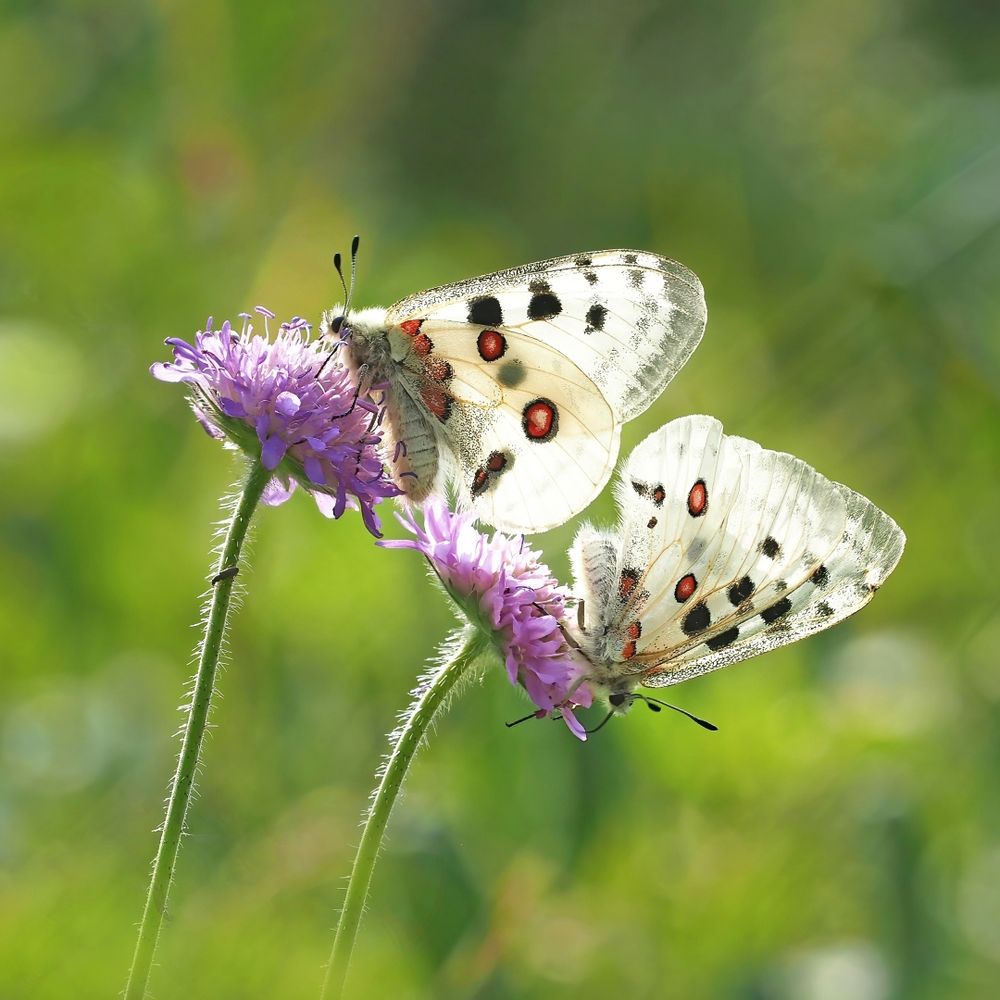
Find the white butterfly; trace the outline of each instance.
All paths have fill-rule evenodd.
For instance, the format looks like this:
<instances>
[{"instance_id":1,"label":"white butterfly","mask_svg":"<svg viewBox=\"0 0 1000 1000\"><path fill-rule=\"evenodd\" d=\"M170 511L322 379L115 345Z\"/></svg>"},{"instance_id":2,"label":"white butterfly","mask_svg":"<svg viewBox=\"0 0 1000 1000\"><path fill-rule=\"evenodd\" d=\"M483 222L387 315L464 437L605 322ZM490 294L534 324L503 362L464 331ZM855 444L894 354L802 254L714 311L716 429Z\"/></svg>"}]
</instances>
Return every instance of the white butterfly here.
<instances>
[{"instance_id":1,"label":"white butterfly","mask_svg":"<svg viewBox=\"0 0 1000 1000\"><path fill-rule=\"evenodd\" d=\"M702 285L696 276L680 264L652 254L626 250L611 250L557 258L424 291L390 307L352 311L345 320L337 308L324 314L324 333L348 332L345 343L352 367L367 366L366 379L389 385L386 406L388 444L400 484L411 501L418 504L451 480L462 507L473 509L478 518L506 531L532 533L560 525L587 506L607 483L617 459L621 424L647 409L690 356L702 336L707 316Z\"/></svg>"},{"instance_id":2,"label":"white butterfly","mask_svg":"<svg viewBox=\"0 0 1000 1000\"><path fill-rule=\"evenodd\" d=\"M607 697L613 712L623 713L640 697L635 686L665 687L756 655L828 628L862 608L893 570L902 553L906 537L893 520L864 497L824 477L793 455L766 450L752 441L723 434L722 425L710 416L691 416L674 420L646 438L629 456L615 490L621 518L615 531L600 531L588 525L580 528L571 550L579 624L569 629L588 661L583 680Z\"/></svg>"}]
</instances>

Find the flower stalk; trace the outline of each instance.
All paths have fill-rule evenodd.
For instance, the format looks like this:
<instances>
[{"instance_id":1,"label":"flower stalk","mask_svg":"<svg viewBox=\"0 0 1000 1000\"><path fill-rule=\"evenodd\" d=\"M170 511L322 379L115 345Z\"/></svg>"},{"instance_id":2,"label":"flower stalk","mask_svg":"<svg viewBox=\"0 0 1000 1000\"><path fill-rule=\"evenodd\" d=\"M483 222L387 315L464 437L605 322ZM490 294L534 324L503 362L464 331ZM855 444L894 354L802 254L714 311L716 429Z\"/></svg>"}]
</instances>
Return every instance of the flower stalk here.
<instances>
[{"instance_id":1,"label":"flower stalk","mask_svg":"<svg viewBox=\"0 0 1000 1000\"><path fill-rule=\"evenodd\" d=\"M165 816L125 993L124 1000L140 1000L144 998L175 867L203 744L235 580L239 567L239 558L254 512L273 474L257 460L250 463L227 526L212 580L212 590L187 719Z\"/></svg>"},{"instance_id":2,"label":"flower stalk","mask_svg":"<svg viewBox=\"0 0 1000 1000\"><path fill-rule=\"evenodd\" d=\"M323 1000L335 1000L342 996L351 957L372 878L373 870L389 818L413 759L430 726L461 680L470 677L484 654L491 652L496 655L488 635L478 628L468 626L455 634L445 649L439 663L423 676L412 693L413 699L399 726L390 736L390 752L383 765L364 825L337 927L322 994Z\"/></svg>"}]
</instances>

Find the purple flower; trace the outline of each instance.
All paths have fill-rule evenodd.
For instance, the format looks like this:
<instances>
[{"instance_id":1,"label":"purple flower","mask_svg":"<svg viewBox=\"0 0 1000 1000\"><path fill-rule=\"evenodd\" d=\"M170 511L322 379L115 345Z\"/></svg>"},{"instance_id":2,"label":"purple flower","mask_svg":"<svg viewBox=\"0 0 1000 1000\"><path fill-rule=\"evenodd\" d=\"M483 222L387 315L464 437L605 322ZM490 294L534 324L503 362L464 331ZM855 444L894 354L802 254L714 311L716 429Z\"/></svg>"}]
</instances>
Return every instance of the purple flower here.
<instances>
[{"instance_id":1,"label":"purple flower","mask_svg":"<svg viewBox=\"0 0 1000 1000\"><path fill-rule=\"evenodd\" d=\"M583 741L587 733L572 712L577 707L590 707L593 692L580 680L584 664L567 644L559 621L564 618L566 592L522 537L512 539L498 532L490 540L473 526L474 514L452 514L440 499L432 498L423 505L424 524L421 528L411 513L396 516L416 538L378 543L386 548L411 548L423 553L446 589L472 623L489 633L505 662L510 682L522 685L543 717L558 709L570 730Z\"/></svg>"},{"instance_id":2,"label":"purple flower","mask_svg":"<svg viewBox=\"0 0 1000 1000\"><path fill-rule=\"evenodd\" d=\"M339 518L347 508L359 509L368 530L380 538L380 522L373 509L382 499L400 495L400 491L385 475L378 448L382 436L372 431L378 421L379 407L362 392L346 368L330 357L330 345L309 340L309 324L299 317L281 325L273 342L267 327L274 314L260 306L256 310L264 319L265 335L255 334L250 314L242 313L243 329L238 335L227 320L218 331L212 331L212 318L190 343L174 337L165 341L173 350L173 361L151 365L151 374L163 381L188 383L195 415L211 435L234 443L276 473L264 493L264 501L274 506L288 499L298 484L311 493L324 516Z\"/></svg>"}]
</instances>

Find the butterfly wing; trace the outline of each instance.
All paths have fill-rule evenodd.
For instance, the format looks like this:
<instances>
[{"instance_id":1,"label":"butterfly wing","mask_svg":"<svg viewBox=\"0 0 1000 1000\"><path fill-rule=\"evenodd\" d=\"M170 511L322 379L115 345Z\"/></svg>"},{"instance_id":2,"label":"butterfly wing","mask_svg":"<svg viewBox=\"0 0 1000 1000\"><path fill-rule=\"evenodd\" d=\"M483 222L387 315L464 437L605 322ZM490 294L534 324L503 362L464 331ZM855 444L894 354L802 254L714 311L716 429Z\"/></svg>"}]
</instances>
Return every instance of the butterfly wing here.
<instances>
[{"instance_id":1,"label":"butterfly wing","mask_svg":"<svg viewBox=\"0 0 1000 1000\"><path fill-rule=\"evenodd\" d=\"M603 635L591 639L594 657L621 674L639 674L643 684L663 687L798 639L835 623L860 609L894 568L902 552L905 537L893 521L865 498L827 479L794 456L766 450L746 439L726 436L714 418L697 416L674 421L648 437L630 456L617 492L622 515L615 538L619 557L611 587L598 588ZM582 565L593 542L584 537L575 563Z\"/></svg>"},{"instance_id":2,"label":"butterfly wing","mask_svg":"<svg viewBox=\"0 0 1000 1000\"><path fill-rule=\"evenodd\" d=\"M651 666L642 676L642 683L650 687L662 687L677 683L798 640L823 630L854 614L868 603L898 563L905 544L905 535L894 521L865 497L831 481L828 485L838 492L846 507L846 524L842 538L830 555L800 584L784 593L779 601L754 613L734 615L724 627L714 629L711 637L679 653L664 663Z\"/></svg>"},{"instance_id":3,"label":"butterfly wing","mask_svg":"<svg viewBox=\"0 0 1000 1000\"><path fill-rule=\"evenodd\" d=\"M403 357L400 375L409 394L433 413L441 438L456 461L453 477L462 502L484 520L507 530L536 532L562 523L585 507L601 490L614 469L621 423L641 412L655 399L687 359L702 336L706 315L702 285L687 268L654 255L630 251L605 251L536 263L424 292L399 302L388 311L386 321L395 357Z\"/></svg>"},{"instance_id":4,"label":"butterfly wing","mask_svg":"<svg viewBox=\"0 0 1000 1000\"><path fill-rule=\"evenodd\" d=\"M421 346L433 345L430 354L406 354L398 372L405 391L431 411L454 465L448 472L463 507L472 509L480 519L515 532L541 531L565 522L598 494L609 477L618 453L620 428L605 397L572 360L553 348L513 331L488 331L493 338L502 338L503 346L494 363L484 361L476 344L483 340L471 327L423 324L421 330L430 325L434 336L419 332Z\"/></svg>"}]
</instances>

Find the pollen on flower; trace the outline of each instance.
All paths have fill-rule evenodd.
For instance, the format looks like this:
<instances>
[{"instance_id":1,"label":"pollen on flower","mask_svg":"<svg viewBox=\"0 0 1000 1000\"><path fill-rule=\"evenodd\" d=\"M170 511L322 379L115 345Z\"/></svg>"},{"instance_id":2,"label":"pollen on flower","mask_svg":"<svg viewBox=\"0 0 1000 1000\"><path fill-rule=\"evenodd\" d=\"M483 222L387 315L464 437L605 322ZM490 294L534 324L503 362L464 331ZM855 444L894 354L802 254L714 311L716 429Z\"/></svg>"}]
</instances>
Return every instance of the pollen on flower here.
<instances>
[{"instance_id":1,"label":"pollen on flower","mask_svg":"<svg viewBox=\"0 0 1000 1000\"><path fill-rule=\"evenodd\" d=\"M453 514L440 499L432 498L423 507L424 523L419 525L411 512L396 516L415 538L380 542L384 548L412 548L423 554L446 589L470 620L489 634L504 661L510 682L522 686L543 715L558 711L574 735L586 740L586 733L572 713L576 707L590 707L593 692L581 680L583 665L565 639L562 629L567 593L523 537L510 538L499 532L489 537L475 529L473 513Z\"/></svg>"},{"instance_id":2,"label":"pollen on flower","mask_svg":"<svg viewBox=\"0 0 1000 1000\"><path fill-rule=\"evenodd\" d=\"M382 499L400 495L398 488L386 477L378 449L381 437L377 430L379 409L324 343L310 339L310 325L300 316L282 324L272 340L268 324L276 315L260 305L254 310L263 321L264 334L254 332L254 315L241 312L242 327L238 334L228 321L215 331L211 317L190 343L175 337L165 341L173 350L173 361L154 364L150 372L161 381L185 383L190 389L192 409L208 432L243 449L275 474L264 495L265 502L276 505L288 499L298 484L311 493L324 516L339 518L347 508L359 509L368 531L380 537L380 524L374 508Z\"/></svg>"}]
</instances>

